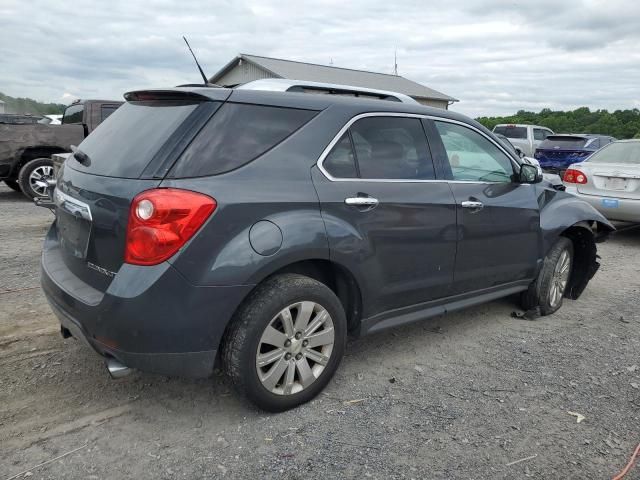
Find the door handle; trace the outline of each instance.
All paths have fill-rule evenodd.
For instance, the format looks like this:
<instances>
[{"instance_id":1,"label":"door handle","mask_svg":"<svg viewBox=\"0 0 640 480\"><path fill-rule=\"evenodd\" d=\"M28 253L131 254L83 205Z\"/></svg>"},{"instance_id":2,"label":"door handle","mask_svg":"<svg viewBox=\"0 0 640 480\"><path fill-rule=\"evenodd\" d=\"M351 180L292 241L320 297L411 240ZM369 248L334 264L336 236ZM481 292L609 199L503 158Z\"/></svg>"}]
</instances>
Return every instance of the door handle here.
<instances>
[{"instance_id":1,"label":"door handle","mask_svg":"<svg viewBox=\"0 0 640 480\"><path fill-rule=\"evenodd\" d=\"M373 207L379 204L378 199L371 197L351 197L344 200L345 204L352 206L365 207Z\"/></svg>"},{"instance_id":2,"label":"door handle","mask_svg":"<svg viewBox=\"0 0 640 480\"><path fill-rule=\"evenodd\" d=\"M478 210L479 210L483 208L483 203L479 201L464 201L460 203L463 208Z\"/></svg>"}]
</instances>

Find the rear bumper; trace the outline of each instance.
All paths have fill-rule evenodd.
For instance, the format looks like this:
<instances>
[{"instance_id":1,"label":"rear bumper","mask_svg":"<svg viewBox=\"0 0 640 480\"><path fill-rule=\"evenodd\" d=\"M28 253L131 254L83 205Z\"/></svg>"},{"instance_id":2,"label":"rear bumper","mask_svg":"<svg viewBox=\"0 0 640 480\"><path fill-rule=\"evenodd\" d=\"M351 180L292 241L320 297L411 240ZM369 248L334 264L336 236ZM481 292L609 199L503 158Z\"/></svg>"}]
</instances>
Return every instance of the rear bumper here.
<instances>
[{"instance_id":1,"label":"rear bumper","mask_svg":"<svg viewBox=\"0 0 640 480\"><path fill-rule=\"evenodd\" d=\"M167 263L152 267L138 267L124 264L105 292L99 292L83 282L60 262L59 244L50 237L56 232L53 226L45 242L42 258L42 287L46 297L64 329L104 357L112 357L129 367L143 371L175 376L204 377L211 374L219 345L226 327L238 306L252 287L248 286L218 287L201 287L192 285Z\"/></svg>"},{"instance_id":2,"label":"rear bumper","mask_svg":"<svg viewBox=\"0 0 640 480\"><path fill-rule=\"evenodd\" d=\"M627 199L619 198L614 196L594 195L586 195L577 191L576 187L571 186L567 186L566 192L571 194L590 204L608 220L628 222L640 222L640 200ZM604 199L609 200L617 200L618 204L617 208L606 207L603 203Z\"/></svg>"}]
</instances>

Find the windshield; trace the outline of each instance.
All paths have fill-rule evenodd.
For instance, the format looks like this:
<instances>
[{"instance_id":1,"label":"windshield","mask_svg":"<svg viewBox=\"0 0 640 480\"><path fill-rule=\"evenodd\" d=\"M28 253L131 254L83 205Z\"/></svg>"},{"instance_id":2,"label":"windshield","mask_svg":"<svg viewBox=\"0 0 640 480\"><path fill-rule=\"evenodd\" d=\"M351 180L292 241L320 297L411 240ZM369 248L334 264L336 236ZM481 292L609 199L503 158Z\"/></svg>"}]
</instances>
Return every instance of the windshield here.
<instances>
[{"instance_id":1,"label":"windshield","mask_svg":"<svg viewBox=\"0 0 640 480\"><path fill-rule=\"evenodd\" d=\"M595 153L587 160L590 163L603 164L607 163L616 164L629 164L640 165L640 141L635 142L613 142Z\"/></svg>"},{"instance_id":2,"label":"windshield","mask_svg":"<svg viewBox=\"0 0 640 480\"><path fill-rule=\"evenodd\" d=\"M73 155L69 160L69 166L74 169L97 175L127 178L138 178L145 168L171 135L197 107L198 103L142 102L133 102L125 104L116 110L87 137L78 147L82 155L77 160Z\"/></svg>"}]
</instances>

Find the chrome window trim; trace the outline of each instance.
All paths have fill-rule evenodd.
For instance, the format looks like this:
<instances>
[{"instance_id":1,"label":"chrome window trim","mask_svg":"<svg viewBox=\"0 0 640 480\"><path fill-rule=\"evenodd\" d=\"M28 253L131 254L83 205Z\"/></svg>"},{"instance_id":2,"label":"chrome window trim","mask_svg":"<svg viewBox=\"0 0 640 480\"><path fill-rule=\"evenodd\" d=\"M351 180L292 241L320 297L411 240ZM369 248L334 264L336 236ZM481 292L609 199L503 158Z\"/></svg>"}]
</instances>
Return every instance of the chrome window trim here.
<instances>
[{"instance_id":1,"label":"chrome window trim","mask_svg":"<svg viewBox=\"0 0 640 480\"><path fill-rule=\"evenodd\" d=\"M333 148L338 142L349 128L357 121L363 118L376 117L399 117L408 118L427 119L461 125L478 133L488 140L507 156L514 167L519 167L517 163L500 144L496 142L479 129L467 123L460 121L447 118L430 115L395 112L369 112L356 115L349 120L340 130L323 151L315 164L321 172L330 182L363 182L386 183L423 183L442 182L472 184L502 184L506 182L436 179L377 179L355 178L341 178L333 177L323 166L324 161Z\"/></svg>"}]
</instances>

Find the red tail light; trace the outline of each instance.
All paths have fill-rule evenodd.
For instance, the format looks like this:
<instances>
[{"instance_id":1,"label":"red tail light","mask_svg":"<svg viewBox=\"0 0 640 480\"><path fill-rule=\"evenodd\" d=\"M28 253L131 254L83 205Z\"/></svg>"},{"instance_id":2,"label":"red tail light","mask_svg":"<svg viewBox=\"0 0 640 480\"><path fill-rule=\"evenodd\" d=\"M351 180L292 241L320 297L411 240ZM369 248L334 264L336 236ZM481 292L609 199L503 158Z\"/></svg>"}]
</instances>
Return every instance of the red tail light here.
<instances>
[{"instance_id":1,"label":"red tail light","mask_svg":"<svg viewBox=\"0 0 640 480\"><path fill-rule=\"evenodd\" d=\"M179 250L197 231L217 207L216 201L211 197L191 191L168 188L160 188L143 192L135 197L131 205L126 237L125 262L130 264L141 265L155 265L169 258Z\"/></svg>"},{"instance_id":2,"label":"red tail light","mask_svg":"<svg viewBox=\"0 0 640 480\"><path fill-rule=\"evenodd\" d=\"M587 179L586 175L582 172L578 170L574 169L566 169L563 179L563 182L570 183L585 184L587 183Z\"/></svg>"}]
</instances>

